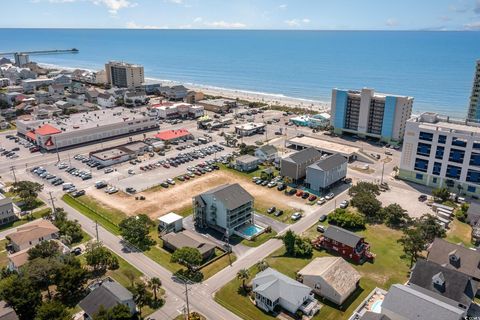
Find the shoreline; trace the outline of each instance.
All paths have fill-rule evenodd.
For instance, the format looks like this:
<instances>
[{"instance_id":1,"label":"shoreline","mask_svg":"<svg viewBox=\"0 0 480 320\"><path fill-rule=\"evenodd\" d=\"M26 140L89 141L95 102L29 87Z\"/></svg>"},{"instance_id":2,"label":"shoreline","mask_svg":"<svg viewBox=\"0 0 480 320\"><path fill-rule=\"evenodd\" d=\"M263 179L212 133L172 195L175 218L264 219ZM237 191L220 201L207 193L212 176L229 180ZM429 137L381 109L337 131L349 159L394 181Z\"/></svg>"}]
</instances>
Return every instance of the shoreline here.
<instances>
[{"instance_id":1,"label":"shoreline","mask_svg":"<svg viewBox=\"0 0 480 320\"><path fill-rule=\"evenodd\" d=\"M147 77L144 81L148 82L160 82L164 85L183 85L188 88L195 91L202 91L205 95L216 96L220 96L226 98L244 100L252 102L259 102L266 103L270 105L276 105L285 106L291 108L303 108L313 110L320 112L330 112L330 102L300 98L291 97L280 94L268 93L251 91L238 89L218 87L214 86L190 83L172 80ZM96 70L85 68L65 67L52 64L38 63L40 67L50 70L74 70L79 69L94 72L96 72Z\"/></svg>"}]
</instances>

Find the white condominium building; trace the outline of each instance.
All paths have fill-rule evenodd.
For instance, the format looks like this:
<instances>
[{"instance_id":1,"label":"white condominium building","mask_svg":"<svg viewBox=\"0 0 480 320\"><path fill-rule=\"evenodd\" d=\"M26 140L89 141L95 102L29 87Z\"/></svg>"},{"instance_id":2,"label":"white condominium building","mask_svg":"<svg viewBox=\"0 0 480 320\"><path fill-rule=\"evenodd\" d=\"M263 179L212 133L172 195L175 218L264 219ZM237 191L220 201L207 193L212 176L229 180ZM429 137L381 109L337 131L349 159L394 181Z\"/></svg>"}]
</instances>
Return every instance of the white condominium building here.
<instances>
[{"instance_id":1,"label":"white condominium building","mask_svg":"<svg viewBox=\"0 0 480 320\"><path fill-rule=\"evenodd\" d=\"M446 117L442 117L435 113L424 113L407 121L400 166L399 176L403 179L426 185L434 188L447 187L453 192L475 196L480 195L480 125L465 121L456 121Z\"/></svg>"}]
</instances>

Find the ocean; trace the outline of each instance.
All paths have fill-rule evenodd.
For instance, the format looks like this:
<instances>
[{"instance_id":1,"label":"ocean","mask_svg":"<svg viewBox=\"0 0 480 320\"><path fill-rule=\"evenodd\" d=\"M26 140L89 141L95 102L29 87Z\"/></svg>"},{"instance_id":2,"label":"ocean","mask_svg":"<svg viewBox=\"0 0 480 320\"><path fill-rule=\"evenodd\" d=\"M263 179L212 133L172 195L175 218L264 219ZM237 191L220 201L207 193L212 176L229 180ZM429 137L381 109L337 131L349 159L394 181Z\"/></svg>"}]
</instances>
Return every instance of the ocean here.
<instances>
[{"instance_id":1,"label":"ocean","mask_svg":"<svg viewBox=\"0 0 480 320\"><path fill-rule=\"evenodd\" d=\"M371 87L380 92L411 96L415 97L414 112L433 111L457 117L466 117L476 60L480 58L480 32L320 31L260 31L228 30L139 30L117 29L0 29L0 52L33 50L79 48L79 54L32 55L30 60L59 66L101 69L107 60L120 60L144 65L146 78L165 79L189 83L323 101L330 101L331 88L358 89L364 87Z\"/></svg>"}]
</instances>

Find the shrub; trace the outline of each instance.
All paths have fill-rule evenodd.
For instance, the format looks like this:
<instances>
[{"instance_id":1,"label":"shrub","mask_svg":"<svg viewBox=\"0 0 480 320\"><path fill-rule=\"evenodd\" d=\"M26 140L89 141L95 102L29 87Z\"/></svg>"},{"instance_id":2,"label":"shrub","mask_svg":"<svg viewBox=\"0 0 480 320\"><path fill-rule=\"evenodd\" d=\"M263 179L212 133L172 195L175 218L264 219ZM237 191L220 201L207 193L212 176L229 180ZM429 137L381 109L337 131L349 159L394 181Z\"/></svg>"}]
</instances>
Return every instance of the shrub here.
<instances>
[{"instance_id":1,"label":"shrub","mask_svg":"<svg viewBox=\"0 0 480 320\"><path fill-rule=\"evenodd\" d=\"M364 229L366 224L365 219L363 215L357 213L353 213L349 212L344 209L336 209L334 212L328 215L328 222L331 224L336 225L343 228L352 229Z\"/></svg>"}]
</instances>

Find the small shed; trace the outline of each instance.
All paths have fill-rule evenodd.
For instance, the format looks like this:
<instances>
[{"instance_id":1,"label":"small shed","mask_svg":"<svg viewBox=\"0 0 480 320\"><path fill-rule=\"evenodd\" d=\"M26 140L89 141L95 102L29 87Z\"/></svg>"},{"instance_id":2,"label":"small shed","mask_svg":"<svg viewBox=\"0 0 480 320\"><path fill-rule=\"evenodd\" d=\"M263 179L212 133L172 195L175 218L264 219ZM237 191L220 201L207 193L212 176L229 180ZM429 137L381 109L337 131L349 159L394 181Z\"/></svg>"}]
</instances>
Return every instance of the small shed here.
<instances>
[{"instance_id":1,"label":"small shed","mask_svg":"<svg viewBox=\"0 0 480 320\"><path fill-rule=\"evenodd\" d=\"M174 232L178 232L182 230L183 228L183 217L173 212L171 212L167 214L158 218L159 223L158 228L159 232L166 234L173 231Z\"/></svg>"}]
</instances>

